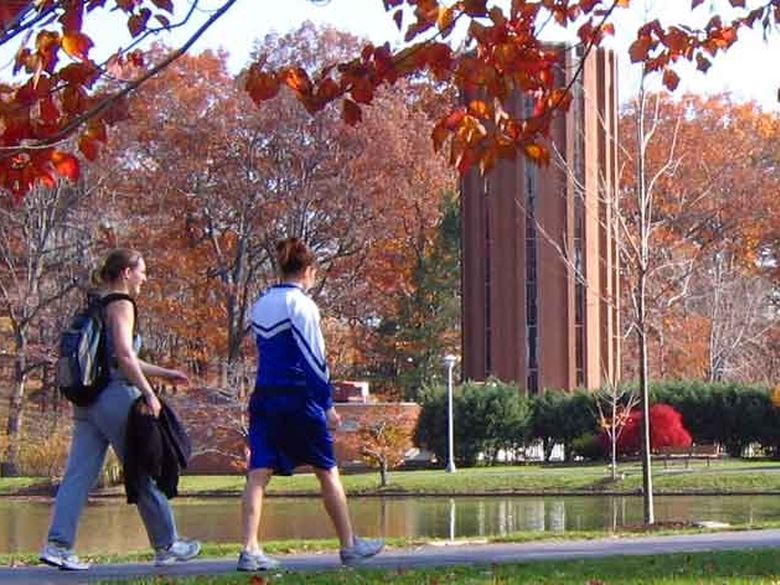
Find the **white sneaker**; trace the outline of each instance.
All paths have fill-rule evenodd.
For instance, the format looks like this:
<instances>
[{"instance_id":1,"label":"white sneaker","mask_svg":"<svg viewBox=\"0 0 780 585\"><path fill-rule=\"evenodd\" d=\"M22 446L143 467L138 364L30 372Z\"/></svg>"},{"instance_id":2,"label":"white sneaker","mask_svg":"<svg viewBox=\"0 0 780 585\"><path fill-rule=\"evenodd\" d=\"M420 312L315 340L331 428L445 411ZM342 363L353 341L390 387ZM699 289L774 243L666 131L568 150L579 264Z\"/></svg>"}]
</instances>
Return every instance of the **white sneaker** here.
<instances>
[{"instance_id":1,"label":"white sneaker","mask_svg":"<svg viewBox=\"0 0 780 585\"><path fill-rule=\"evenodd\" d=\"M254 553L244 550L242 550L239 556L237 567L237 571L260 571L273 570L279 568L281 563L276 559L266 556L262 551Z\"/></svg>"},{"instance_id":2,"label":"white sneaker","mask_svg":"<svg viewBox=\"0 0 780 585\"><path fill-rule=\"evenodd\" d=\"M40 561L63 570L76 571L80 571L87 570L91 564L82 562L71 550L53 543L49 542L44 547L39 556Z\"/></svg>"},{"instance_id":3,"label":"white sneaker","mask_svg":"<svg viewBox=\"0 0 780 585\"><path fill-rule=\"evenodd\" d=\"M154 565L159 566L165 566L190 560L200 554L201 546L200 542L196 540L178 539L167 547L156 549Z\"/></svg>"},{"instance_id":4,"label":"white sneaker","mask_svg":"<svg viewBox=\"0 0 780 585\"><path fill-rule=\"evenodd\" d=\"M384 541L377 539L361 539L355 536L353 542L353 547L343 548L340 549L340 558L343 565L351 565L356 564L377 554L384 548Z\"/></svg>"}]
</instances>

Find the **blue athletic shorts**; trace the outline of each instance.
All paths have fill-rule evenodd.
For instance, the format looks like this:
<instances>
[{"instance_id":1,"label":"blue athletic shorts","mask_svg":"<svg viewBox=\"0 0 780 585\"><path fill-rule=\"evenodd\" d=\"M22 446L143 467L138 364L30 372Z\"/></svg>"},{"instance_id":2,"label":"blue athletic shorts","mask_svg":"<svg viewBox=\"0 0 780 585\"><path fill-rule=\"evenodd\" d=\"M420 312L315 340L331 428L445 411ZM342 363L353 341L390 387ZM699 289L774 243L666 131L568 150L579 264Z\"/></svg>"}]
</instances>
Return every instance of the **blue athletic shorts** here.
<instances>
[{"instance_id":1,"label":"blue athletic shorts","mask_svg":"<svg viewBox=\"0 0 780 585\"><path fill-rule=\"evenodd\" d=\"M328 430L325 413L321 407L309 398L299 389L292 389L288 392L277 389L264 392L259 388L252 393L249 406L249 427L250 469L273 469L277 475L292 475L294 467L310 465L316 468L330 469L336 466L331 432Z\"/></svg>"}]
</instances>

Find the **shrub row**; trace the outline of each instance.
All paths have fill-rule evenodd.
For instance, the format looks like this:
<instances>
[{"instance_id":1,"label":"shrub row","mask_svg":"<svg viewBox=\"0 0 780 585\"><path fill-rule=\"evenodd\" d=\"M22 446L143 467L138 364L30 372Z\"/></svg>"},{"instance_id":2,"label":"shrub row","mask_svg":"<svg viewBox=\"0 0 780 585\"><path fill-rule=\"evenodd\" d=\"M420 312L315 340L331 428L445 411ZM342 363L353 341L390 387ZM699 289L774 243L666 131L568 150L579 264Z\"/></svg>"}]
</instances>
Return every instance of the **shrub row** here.
<instances>
[{"instance_id":1,"label":"shrub row","mask_svg":"<svg viewBox=\"0 0 780 585\"><path fill-rule=\"evenodd\" d=\"M453 394L454 430L454 447L456 463L468 466L481 461L489 465L497 462L499 453L504 453L509 461L523 458L528 444L542 442L546 460L555 444L562 444L567 461L576 453L588 456L595 454L594 437L599 434L598 407L599 393L582 391L572 392L549 391L536 396L528 396L515 385L496 381L482 383L469 382L455 388ZM653 384L651 388L651 404L668 404L682 414L684 426L697 444L718 443L732 456L741 456L748 445L757 444L773 455L780 453L780 410L774 406L770 389L766 387L731 384L709 384L701 382L667 381ZM447 395L444 386L424 388L420 397L422 410L415 436L417 443L430 449L440 461L447 461ZM635 387L625 385L625 393L637 391Z\"/></svg>"}]
</instances>

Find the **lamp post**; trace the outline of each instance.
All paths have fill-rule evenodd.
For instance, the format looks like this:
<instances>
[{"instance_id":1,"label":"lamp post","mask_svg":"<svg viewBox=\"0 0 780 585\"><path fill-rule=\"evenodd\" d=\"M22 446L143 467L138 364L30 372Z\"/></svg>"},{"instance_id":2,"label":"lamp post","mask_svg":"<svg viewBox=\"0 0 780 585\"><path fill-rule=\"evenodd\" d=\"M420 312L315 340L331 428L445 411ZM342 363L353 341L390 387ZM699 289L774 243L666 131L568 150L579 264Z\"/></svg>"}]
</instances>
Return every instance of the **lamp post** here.
<instances>
[{"instance_id":1,"label":"lamp post","mask_svg":"<svg viewBox=\"0 0 780 585\"><path fill-rule=\"evenodd\" d=\"M448 354L443 359L444 363L447 368L447 382L448 404L448 460L446 470L449 473L456 472L454 461L454 432L453 409L453 369L458 359L456 355Z\"/></svg>"}]
</instances>

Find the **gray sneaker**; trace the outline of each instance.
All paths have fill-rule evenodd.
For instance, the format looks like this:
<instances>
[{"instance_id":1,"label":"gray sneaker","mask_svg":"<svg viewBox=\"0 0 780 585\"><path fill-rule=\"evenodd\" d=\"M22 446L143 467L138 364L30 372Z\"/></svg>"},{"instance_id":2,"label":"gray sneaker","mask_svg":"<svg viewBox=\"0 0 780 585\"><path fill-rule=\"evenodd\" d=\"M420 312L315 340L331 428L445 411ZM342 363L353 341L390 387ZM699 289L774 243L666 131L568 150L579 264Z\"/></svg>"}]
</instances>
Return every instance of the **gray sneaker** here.
<instances>
[{"instance_id":1,"label":"gray sneaker","mask_svg":"<svg viewBox=\"0 0 780 585\"><path fill-rule=\"evenodd\" d=\"M240 553L237 565L237 571L262 571L273 570L280 567L280 562L273 558L267 556L262 551L255 553L243 550Z\"/></svg>"},{"instance_id":2,"label":"gray sneaker","mask_svg":"<svg viewBox=\"0 0 780 585\"><path fill-rule=\"evenodd\" d=\"M54 543L49 542L44 547L39 556L40 561L63 570L76 571L81 571L86 570L90 567L89 563L81 562L77 556L69 549L58 545Z\"/></svg>"},{"instance_id":3,"label":"gray sneaker","mask_svg":"<svg viewBox=\"0 0 780 585\"><path fill-rule=\"evenodd\" d=\"M377 539L361 539L355 536L353 542L353 547L343 548L340 549L340 558L343 565L351 565L356 564L377 554L384 548L384 541Z\"/></svg>"},{"instance_id":4,"label":"gray sneaker","mask_svg":"<svg viewBox=\"0 0 780 585\"><path fill-rule=\"evenodd\" d=\"M167 547L156 549L154 564L157 566L165 566L174 564L178 562L184 562L192 559L200 553L201 545L199 541L186 539L178 539Z\"/></svg>"}]
</instances>

